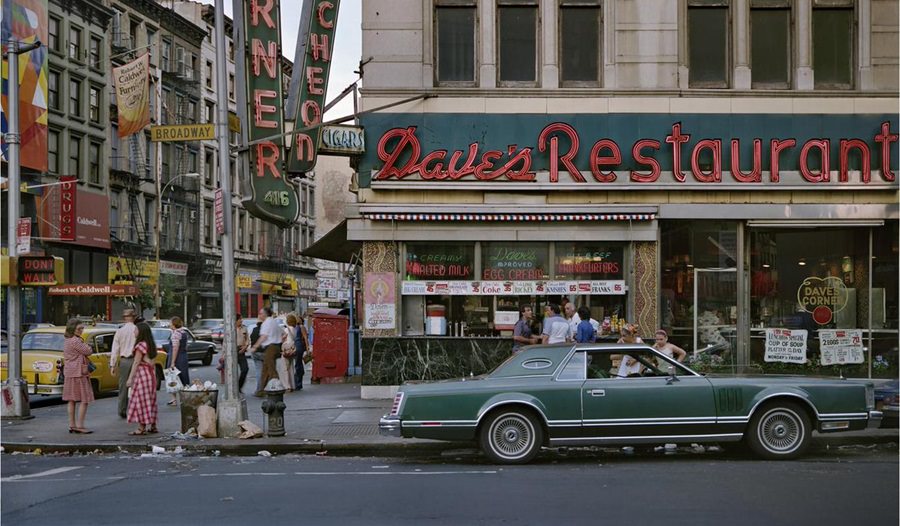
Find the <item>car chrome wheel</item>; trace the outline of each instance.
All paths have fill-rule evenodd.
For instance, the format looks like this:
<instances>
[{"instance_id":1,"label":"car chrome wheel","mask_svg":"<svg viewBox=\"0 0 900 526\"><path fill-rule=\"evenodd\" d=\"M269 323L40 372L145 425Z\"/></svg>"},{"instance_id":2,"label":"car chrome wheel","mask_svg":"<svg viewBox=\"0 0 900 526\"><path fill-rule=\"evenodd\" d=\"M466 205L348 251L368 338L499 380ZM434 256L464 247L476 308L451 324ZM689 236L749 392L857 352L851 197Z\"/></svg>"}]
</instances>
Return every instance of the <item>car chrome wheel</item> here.
<instances>
[{"instance_id":1,"label":"car chrome wheel","mask_svg":"<svg viewBox=\"0 0 900 526\"><path fill-rule=\"evenodd\" d=\"M542 443L542 429L532 416L523 411L511 411L498 413L491 417L482 430L481 443L483 451L495 462L502 463L524 463L530 461L537 453Z\"/></svg>"},{"instance_id":2,"label":"car chrome wheel","mask_svg":"<svg viewBox=\"0 0 900 526\"><path fill-rule=\"evenodd\" d=\"M783 459L794 458L802 454L808 445L810 428L809 419L804 411L794 403L784 403L764 408L755 415L751 422L748 439L751 448L760 456L771 459Z\"/></svg>"}]
</instances>

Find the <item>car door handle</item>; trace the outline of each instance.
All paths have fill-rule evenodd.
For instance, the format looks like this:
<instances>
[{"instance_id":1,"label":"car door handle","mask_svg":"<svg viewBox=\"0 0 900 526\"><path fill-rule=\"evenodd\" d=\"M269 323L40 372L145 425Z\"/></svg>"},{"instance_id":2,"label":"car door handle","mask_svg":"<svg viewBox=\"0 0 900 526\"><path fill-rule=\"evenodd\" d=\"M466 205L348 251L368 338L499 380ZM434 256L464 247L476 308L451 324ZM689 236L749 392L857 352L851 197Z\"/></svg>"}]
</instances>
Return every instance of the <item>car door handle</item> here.
<instances>
[{"instance_id":1,"label":"car door handle","mask_svg":"<svg viewBox=\"0 0 900 526\"><path fill-rule=\"evenodd\" d=\"M587 391L591 396L598 397L604 397L605 395L605 389L588 389Z\"/></svg>"}]
</instances>

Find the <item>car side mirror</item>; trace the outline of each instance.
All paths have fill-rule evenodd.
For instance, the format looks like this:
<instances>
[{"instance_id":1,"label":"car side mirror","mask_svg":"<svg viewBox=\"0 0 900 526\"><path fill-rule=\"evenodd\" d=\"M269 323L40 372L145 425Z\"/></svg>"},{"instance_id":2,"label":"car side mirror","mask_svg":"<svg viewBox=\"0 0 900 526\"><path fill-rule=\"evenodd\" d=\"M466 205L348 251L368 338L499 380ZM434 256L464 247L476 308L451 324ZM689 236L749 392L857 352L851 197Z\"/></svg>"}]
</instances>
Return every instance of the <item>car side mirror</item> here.
<instances>
[{"instance_id":1,"label":"car side mirror","mask_svg":"<svg viewBox=\"0 0 900 526\"><path fill-rule=\"evenodd\" d=\"M673 383L673 382L677 382L680 381L677 377L675 373L675 366L669 364L668 369L668 376L666 384L669 385Z\"/></svg>"}]
</instances>

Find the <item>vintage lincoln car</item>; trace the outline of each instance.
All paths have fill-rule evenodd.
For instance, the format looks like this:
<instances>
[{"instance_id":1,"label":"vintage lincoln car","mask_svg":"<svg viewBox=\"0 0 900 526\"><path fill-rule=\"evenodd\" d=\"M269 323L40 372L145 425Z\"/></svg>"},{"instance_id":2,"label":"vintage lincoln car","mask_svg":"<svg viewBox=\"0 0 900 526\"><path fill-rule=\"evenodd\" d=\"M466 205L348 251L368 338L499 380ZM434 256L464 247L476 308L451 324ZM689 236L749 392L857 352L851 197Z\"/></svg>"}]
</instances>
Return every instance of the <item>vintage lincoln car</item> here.
<instances>
[{"instance_id":1,"label":"vintage lincoln car","mask_svg":"<svg viewBox=\"0 0 900 526\"><path fill-rule=\"evenodd\" d=\"M559 344L532 346L513 356L487 375L462 380L403 384L396 395L390 412L379 421L383 435L458 441L476 440L487 457L495 463L525 463L534 458L542 446L745 442L757 456L769 459L793 459L805 453L813 430L823 433L877 427L882 414L874 409L874 386L870 382L796 376L704 376L642 344Z\"/></svg>"}]
</instances>

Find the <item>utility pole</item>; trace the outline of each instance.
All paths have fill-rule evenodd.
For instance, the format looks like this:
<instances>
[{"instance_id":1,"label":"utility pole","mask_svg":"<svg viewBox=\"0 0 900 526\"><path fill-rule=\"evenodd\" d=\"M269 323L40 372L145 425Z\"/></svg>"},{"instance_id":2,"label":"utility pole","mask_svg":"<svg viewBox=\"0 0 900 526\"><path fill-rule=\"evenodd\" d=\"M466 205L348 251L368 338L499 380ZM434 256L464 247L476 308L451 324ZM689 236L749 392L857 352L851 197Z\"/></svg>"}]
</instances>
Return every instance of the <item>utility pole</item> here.
<instances>
[{"instance_id":1,"label":"utility pole","mask_svg":"<svg viewBox=\"0 0 900 526\"><path fill-rule=\"evenodd\" d=\"M225 357L225 397L218 404L218 420L219 428L221 436L237 436L240 431L238 423L247 417L246 401L240 397L238 378L235 315L235 293L231 182L230 163L230 150L228 138L227 61L224 15L224 0L215 1L216 68L217 121L216 126L220 181L224 211L224 232L221 237L222 255L222 294L224 330L223 341L223 353Z\"/></svg>"},{"instance_id":2,"label":"utility pole","mask_svg":"<svg viewBox=\"0 0 900 526\"><path fill-rule=\"evenodd\" d=\"M8 254L11 260L15 260L17 253L17 225L20 214L20 173L19 94L18 56L40 47L41 43L37 38L33 43L20 47L18 41L11 39L7 44L6 56L8 64L8 105L7 109L8 131L4 138L8 146L8 223L7 236ZM8 288L8 377L7 384L11 392L13 404L13 414L8 416L31 419L29 402L27 396L27 382L22 376L21 333L21 307L19 287L10 275L10 284Z\"/></svg>"}]
</instances>

